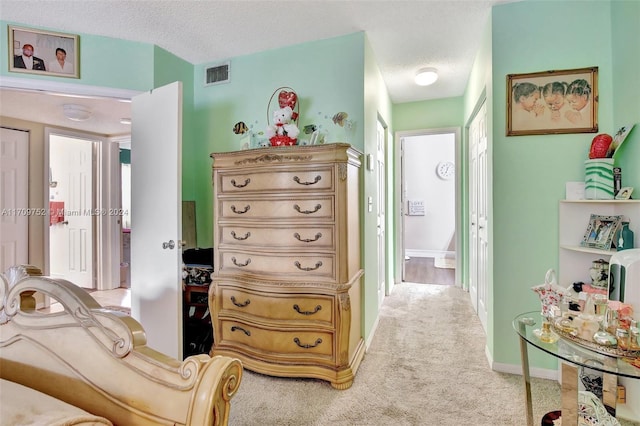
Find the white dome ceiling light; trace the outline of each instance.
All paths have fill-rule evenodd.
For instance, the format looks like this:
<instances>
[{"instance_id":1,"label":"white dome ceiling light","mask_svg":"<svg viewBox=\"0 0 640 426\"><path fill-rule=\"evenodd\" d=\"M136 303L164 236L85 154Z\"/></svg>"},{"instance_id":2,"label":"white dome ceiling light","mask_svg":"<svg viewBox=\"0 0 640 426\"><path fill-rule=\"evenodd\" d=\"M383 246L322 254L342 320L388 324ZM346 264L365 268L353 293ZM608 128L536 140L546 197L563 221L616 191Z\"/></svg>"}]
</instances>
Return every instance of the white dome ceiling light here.
<instances>
[{"instance_id":1,"label":"white dome ceiling light","mask_svg":"<svg viewBox=\"0 0 640 426\"><path fill-rule=\"evenodd\" d=\"M86 107L81 105L73 104L63 104L63 110L64 116L70 120L75 121L85 121L92 117L92 112Z\"/></svg>"},{"instance_id":2,"label":"white dome ceiling light","mask_svg":"<svg viewBox=\"0 0 640 426\"><path fill-rule=\"evenodd\" d=\"M420 69L417 73L415 77L415 83L421 86L427 86L432 84L436 82L438 78L437 69L429 67L430 68L426 68Z\"/></svg>"}]
</instances>

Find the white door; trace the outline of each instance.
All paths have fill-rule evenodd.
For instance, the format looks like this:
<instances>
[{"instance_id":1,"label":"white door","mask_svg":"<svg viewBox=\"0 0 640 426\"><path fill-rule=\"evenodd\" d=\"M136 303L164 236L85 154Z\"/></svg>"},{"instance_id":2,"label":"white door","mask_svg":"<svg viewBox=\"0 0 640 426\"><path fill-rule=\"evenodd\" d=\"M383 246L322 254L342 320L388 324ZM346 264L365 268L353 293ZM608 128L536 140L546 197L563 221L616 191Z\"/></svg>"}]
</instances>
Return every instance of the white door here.
<instances>
[{"instance_id":1,"label":"white door","mask_svg":"<svg viewBox=\"0 0 640 426\"><path fill-rule=\"evenodd\" d=\"M181 157L182 113L182 82L176 82L134 97L132 103L131 168L131 301L132 314L145 328L148 344L161 352L182 360L181 216Z\"/></svg>"},{"instance_id":2,"label":"white door","mask_svg":"<svg viewBox=\"0 0 640 426\"><path fill-rule=\"evenodd\" d=\"M487 325L488 263L488 222L487 218L488 212L487 147L486 102L481 107L471 123L469 131L469 161L470 167L469 171L470 181L469 189L470 221L470 269L469 288L471 301L486 332Z\"/></svg>"},{"instance_id":3,"label":"white door","mask_svg":"<svg viewBox=\"0 0 640 426\"><path fill-rule=\"evenodd\" d=\"M401 199L400 197L399 222L400 230L399 234L401 237L399 238L400 244L399 263L402 265L401 270L401 281L405 282L406 262L408 258L405 253L405 217L406 213L405 208L405 201L407 197L406 189L405 170L405 139L401 137L399 147L399 163L398 161L400 176L399 180Z\"/></svg>"},{"instance_id":4,"label":"white door","mask_svg":"<svg viewBox=\"0 0 640 426\"><path fill-rule=\"evenodd\" d=\"M375 166L375 172L377 176L377 235L378 257L378 304L381 306L385 296L386 286L386 246L385 242L386 238L386 216L385 218L386 204L385 164L386 146L386 130L381 122L377 120L377 158Z\"/></svg>"},{"instance_id":5,"label":"white door","mask_svg":"<svg viewBox=\"0 0 640 426\"><path fill-rule=\"evenodd\" d=\"M28 175L29 133L25 131L1 128L0 139L0 209L2 213L0 217L0 272L6 271L10 266L28 263L28 227L29 213L33 213L28 208Z\"/></svg>"},{"instance_id":6,"label":"white door","mask_svg":"<svg viewBox=\"0 0 640 426\"><path fill-rule=\"evenodd\" d=\"M52 183L49 189L49 201L64 202L64 221L51 224L49 228L49 254L50 276L58 278L63 278L83 288L94 288L93 251L94 219L100 215L98 211L94 210L93 193L93 141L54 134L49 134L49 167Z\"/></svg>"},{"instance_id":7,"label":"white door","mask_svg":"<svg viewBox=\"0 0 640 426\"><path fill-rule=\"evenodd\" d=\"M469 222L470 226L469 231L469 292L471 301L475 311L478 311L477 301L478 301L477 277L478 271L478 225L477 200L478 196L477 192L478 170L477 157L478 159L478 122L474 120L469 127L469 207L470 215Z\"/></svg>"}]
</instances>

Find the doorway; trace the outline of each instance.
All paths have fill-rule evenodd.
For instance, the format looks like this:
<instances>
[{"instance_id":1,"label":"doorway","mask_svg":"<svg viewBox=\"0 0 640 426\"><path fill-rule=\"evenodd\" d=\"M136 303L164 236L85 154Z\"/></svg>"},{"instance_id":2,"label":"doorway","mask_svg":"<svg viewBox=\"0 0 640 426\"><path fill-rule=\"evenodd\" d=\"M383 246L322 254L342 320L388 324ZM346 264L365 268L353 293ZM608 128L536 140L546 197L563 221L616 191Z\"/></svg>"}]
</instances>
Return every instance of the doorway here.
<instances>
[{"instance_id":1,"label":"doorway","mask_svg":"<svg viewBox=\"0 0 640 426\"><path fill-rule=\"evenodd\" d=\"M121 226L120 179L115 170L119 170L119 152L117 143L111 143L108 138L87 133L50 128L45 128L45 169L49 172L44 204L48 207L48 226L44 233L44 260L46 273L52 277L65 279L83 288L98 290L107 290L120 287L120 238Z\"/></svg>"},{"instance_id":2,"label":"doorway","mask_svg":"<svg viewBox=\"0 0 640 426\"><path fill-rule=\"evenodd\" d=\"M398 133L399 140L400 198L401 211L399 217L401 232L397 233L401 240L398 245L401 249L400 258L402 262L402 281L420 276L430 284L459 284L458 273L459 253L457 226L459 222L458 168L456 167L460 142L460 128L445 128Z\"/></svg>"},{"instance_id":3,"label":"doorway","mask_svg":"<svg viewBox=\"0 0 640 426\"><path fill-rule=\"evenodd\" d=\"M94 165L94 154L96 141L88 138L71 137L51 132L48 136L49 152L49 210L50 218L48 231L49 235L49 276L67 280L83 288L96 289L96 275L94 269L94 240L95 228L94 219L97 215L95 204L96 183Z\"/></svg>"}]
</instances>

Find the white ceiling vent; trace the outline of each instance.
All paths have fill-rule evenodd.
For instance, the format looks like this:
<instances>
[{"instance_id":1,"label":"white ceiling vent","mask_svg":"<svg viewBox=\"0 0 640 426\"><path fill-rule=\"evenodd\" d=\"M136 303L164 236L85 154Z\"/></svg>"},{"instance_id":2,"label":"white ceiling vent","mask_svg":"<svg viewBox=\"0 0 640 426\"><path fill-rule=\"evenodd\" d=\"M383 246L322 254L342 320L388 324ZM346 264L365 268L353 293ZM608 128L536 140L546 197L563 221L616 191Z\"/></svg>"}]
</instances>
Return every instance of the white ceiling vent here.
<instances>
[{"instance_id":1,"label":"white ceiling vent","mask_svg":"<svg viewBox=\"0 0 640 426\"><path fill-rule=\"evenodd\" d=\"M205 86L227 83L230 81L230 62L224 63L209 67L205 68Z\"/></svg>"}]
</instances>

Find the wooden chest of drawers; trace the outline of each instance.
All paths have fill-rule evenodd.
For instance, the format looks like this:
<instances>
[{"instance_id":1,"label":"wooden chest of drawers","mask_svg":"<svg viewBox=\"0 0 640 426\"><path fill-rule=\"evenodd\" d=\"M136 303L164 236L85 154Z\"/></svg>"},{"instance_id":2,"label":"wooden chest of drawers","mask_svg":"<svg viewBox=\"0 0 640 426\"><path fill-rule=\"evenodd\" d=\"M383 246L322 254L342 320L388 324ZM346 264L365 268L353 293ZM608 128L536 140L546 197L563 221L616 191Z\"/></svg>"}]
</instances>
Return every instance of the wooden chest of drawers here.
<instances>
[{"instance_id":1,"label":"wooden chest of drawers","mask_svg":"<svg viewBox=\"0 0 640 426\"><path fill-rule=\"evenodd\" d=\"M208 297L214 330L213 355L223 354L240 358L246 368L265 374L288 377L312 377L329 381L334 388L343 389L350 387L364 352L361 328L361 299L362 273L360 255L359 193L360 153L346 144L268 148L213 154L214 220L214 256L216 267Z\"/></svg>"}]
</instances>

